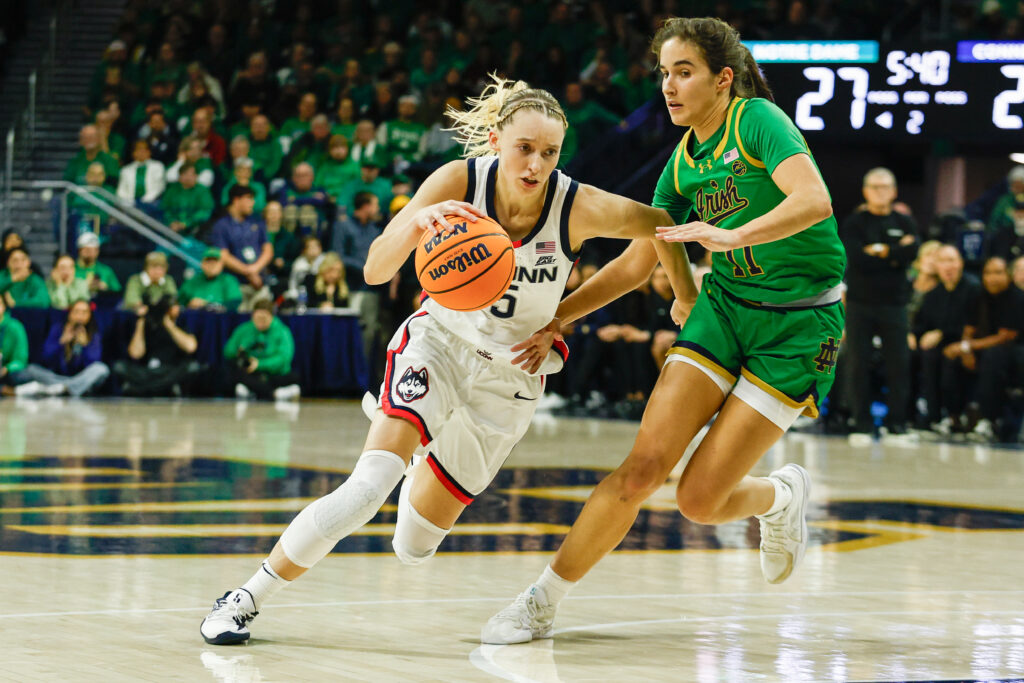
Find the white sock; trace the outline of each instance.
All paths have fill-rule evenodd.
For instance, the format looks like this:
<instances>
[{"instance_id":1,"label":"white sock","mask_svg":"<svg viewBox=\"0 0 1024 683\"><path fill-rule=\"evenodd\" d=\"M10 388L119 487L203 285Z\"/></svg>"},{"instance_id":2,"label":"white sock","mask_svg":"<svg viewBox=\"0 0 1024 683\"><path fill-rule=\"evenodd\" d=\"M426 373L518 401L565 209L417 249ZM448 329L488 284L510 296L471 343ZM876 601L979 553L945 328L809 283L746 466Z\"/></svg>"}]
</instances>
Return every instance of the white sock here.
<instances>
[{"instance_id":1,"label":"white sock","mask_svg":"<svg viewBox=\"0 0 1024 683\"><path fill-rule=\"evenodd\" d=\"M553 571L549 565L545 569L537 581L534 586L542 589L547 599L547 604L551 606L557 606L577 582L565 580Z\"/></svg>"},{"instance_id":2,"label":"white sock","mask_svg":"<svg viewBox=\"0 0 1024 683\"><path fill-rule=\"evenodd\" d=\"M767 517L775 514L786 508L792 500L793 496L792 491L788 485L780 479L775 477L769 477L768 480L773 484L775 492L775 497L772 506L764 513L757 517Z\"/></svg>"},{"instance_id":3,"label":"white sock","mask_svg":"<svg viewBox=\"0 0 1024 683\"><path fill-rule=\"evenodd\" d=\"M282 588L291 583L279 576L271 567L268 561L264 561L259 569L241 588L249 592L252 597L255 606L258 611L263 602L272 596Z\"/></svg>"}]
</instances>

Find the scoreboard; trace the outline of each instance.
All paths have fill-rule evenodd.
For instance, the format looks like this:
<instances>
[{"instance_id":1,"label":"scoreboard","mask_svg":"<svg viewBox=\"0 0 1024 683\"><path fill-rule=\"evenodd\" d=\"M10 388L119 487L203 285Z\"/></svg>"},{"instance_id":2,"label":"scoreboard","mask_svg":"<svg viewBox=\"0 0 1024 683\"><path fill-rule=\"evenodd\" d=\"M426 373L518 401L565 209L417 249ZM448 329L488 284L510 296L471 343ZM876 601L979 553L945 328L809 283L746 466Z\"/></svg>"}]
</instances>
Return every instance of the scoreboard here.
<instances>
[{"instance_id":1,"label":"scoreboard","mask_svg":"<svg viewBox=\"0 0 1024 683\"><path fill-rule=\"evenodd\" d=\"M746 41L772 88L777 104L788 113L809 139L835 139L867 143L948 140L955 142L1003 143L1018 151L1024 147L1024 42L1000 41L968 41L922 44L888 44L869 41Z\"/></svg>"}]
</instances>

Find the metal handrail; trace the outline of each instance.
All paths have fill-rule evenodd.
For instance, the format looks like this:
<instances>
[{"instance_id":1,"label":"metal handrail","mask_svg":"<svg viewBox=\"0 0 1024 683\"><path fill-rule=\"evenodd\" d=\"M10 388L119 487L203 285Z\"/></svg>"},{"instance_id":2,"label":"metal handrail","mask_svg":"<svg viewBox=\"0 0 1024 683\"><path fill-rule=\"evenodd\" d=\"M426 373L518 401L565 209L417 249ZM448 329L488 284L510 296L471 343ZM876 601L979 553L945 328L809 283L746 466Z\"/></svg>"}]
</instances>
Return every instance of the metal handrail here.
<instances>
[{"instance_id":1,"label":"metal handrail","mask_svg":"<svg viewBox=\"0 0 1024 683\"><path fill-rule=\"evenodd\" d=\"M4 220L3 224L5 228L10 226L13 174L14 152L15 139L16 135L15 128L11 127L6 136L6 152L4 180L4 199L3 203L4 213Z\"/></svg>"},{"instance_id":2,"label":"metal handrail","mask_svg":"<svg viewBox=\"0 0 1024 683\"><path fill-rule=\"evenodd\" d=\"M106 200L134 218L141 223L145 224L153 230L160 233L168 239L179 244L185 243L185 238L166 225L115 194L104 187L97 187L98 194Z\"/></svg>"},{"instance_id":3,"label":"metal handrail","mask_svg":"<svg viewBox=\"0 0 1024 683\"><path fill-rule=\"evenodd\" d=\"M12 183L18 190L58 190L63 192L60 231L60 247L63 248L67 243L67 214L66 210L67 194L71 193L114 218L127 227L141 234L193 267L200 268L200 261L179 246L185 239L165 226L160 226L174 235L172 239L149 227L125 212L120 204L113 204L99 198L82 186L64 180L59 181L33 181Z\"/></svg>"}]
</instances>

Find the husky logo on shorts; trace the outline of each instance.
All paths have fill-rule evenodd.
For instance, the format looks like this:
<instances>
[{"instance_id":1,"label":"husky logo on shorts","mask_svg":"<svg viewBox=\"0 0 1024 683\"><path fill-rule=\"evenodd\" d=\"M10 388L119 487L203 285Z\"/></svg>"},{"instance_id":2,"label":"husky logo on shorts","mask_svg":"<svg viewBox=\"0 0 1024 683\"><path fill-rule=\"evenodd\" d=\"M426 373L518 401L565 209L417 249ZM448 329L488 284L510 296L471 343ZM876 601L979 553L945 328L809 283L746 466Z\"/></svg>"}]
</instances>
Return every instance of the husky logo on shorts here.
<instances>
[{"instance_id":1,"label":"husky logo on shorts","mask_svg":"<svg viewBox=\"0 0 1024 683\"><path fill-rule=\"evenodd\" d=\"M397 384L396 391L401 399L407 403L420 399L429 391L428 373L425 367L416 372L410 367L404 373Z\"/></svg>"}]
</instances>

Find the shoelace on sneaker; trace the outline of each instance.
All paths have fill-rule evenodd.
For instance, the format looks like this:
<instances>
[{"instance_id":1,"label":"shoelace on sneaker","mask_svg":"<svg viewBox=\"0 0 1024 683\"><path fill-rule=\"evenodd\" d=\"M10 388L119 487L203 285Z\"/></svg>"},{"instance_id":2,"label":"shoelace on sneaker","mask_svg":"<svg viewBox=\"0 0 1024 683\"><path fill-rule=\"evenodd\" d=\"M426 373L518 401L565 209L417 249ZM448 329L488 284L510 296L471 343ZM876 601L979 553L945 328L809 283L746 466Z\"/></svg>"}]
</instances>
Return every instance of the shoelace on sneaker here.
<instances>
[{"instance_id":1,"label":"shoelace on sneaker","mask_svg":"<svg viewBox=\"0 0 1024 683\"><path fill-rule=\"evenodd\" d=\"M259 614L258 612L249 612L243 608L239 603L233 601L229 601L227 597L216 599L214 612L226 612L229 617L233 619L236 624L239 628L243 628Z\"/></svg>"},{"instance_id":2,"label":"shoelace on sneaker","mask_svg":"<svg viewBox=\"0 0 1024 683\"><path fill-rule=\"evenodd\" d=\"M496 615L497 618L516 622L527 629L531 629L531 622L537 615L540 609L532 595L526 593L522 593L516 597L514 602ZM524 620L521 608L525 607L526 615Z\"/></svg>"},{"instance_id":3,"label":"shoelace on sneaker","mask_svg":"<svg viewBox=\"0 0 1024 683\"><path fill-rule=\"evenodd\" d=\"M775 552L784 552L785 548L785 541L790 540L784 533L785 525L780 523L773 523L765 520L761 520L761 544L766 551Z\"/></svg>"}]
</instances>

